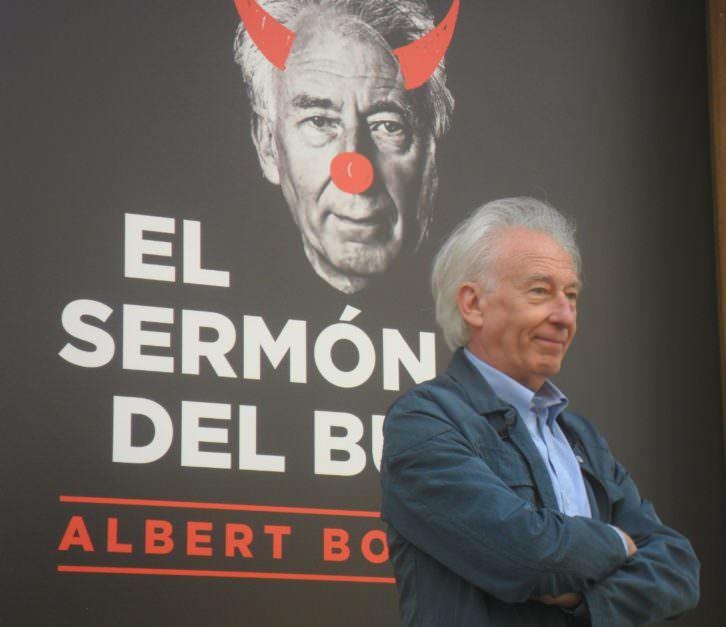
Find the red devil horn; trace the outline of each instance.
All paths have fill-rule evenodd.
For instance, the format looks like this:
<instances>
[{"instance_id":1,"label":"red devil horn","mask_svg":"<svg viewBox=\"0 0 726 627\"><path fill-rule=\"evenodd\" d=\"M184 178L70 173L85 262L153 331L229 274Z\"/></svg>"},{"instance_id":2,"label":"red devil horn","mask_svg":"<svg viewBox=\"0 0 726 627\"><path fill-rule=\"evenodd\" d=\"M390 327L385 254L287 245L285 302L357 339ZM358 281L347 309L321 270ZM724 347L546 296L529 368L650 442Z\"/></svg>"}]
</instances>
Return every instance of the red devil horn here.
<instances>
[{"instance_id":1,"label":"red devil horn","mask_svg":"<svg viewBox=\"0 0 726 627\"><path fill-rule=\"evenodd\" d=\"M279 69L283 70L295 37L295 33L283 25L260 7L256 0L234 0L239 15L250 37L257 47L268 60Z\"/></svg>"},{"instance_id":2,"label":"red devil horn","mask_svg":"<svg viewBox=\"0 0 726 627\"><path fill-rule=\"evenodd\" d=\"M447 14L441 22L431 31L417 40L394 50L394 54L398 58L406 89L414 89L424 84L430 77L444 56L451 41L459 12L460 0L454 0Z\"/></svg>"}]
</instances>

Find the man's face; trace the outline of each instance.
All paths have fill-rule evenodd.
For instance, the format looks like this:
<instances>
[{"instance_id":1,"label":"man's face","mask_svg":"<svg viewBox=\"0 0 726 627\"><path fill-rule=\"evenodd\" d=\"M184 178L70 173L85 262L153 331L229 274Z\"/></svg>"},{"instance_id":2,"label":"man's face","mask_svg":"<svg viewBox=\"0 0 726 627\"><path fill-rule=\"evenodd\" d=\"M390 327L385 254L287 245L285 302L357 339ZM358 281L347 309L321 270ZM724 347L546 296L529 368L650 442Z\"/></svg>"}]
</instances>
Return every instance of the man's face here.
<instances>
[{"instance_id":1,"label":"man's face","mask_svg":"<svg viewBox=\"0 0 726 627\"><path fill-rule=\"evenodd\" d=\"M279 183L301 233L306 254L318 274L339 290L350 293L362 288L372 276L384 272L398 255L405 241L416 240L415 216L430 139L416 131L410 95L406 92L396 59L378 42L362 36L344 36L332 25L309 18L296 27L297 36L285 71L276 73L274 92L274 120L271 125L269 164L264 173L273 183ZM334 157L342 152L357 152L366 156L373 166L374 178L371 187L361 194L350 194L339 189L331 179L330 165Z\"/></svg>"},{"instance_id":2,"label":"man's face","mask_svg":"<svg viewBox=\"0 0 726 627\"><path fill-rule=\"evenodd\" d=\"M576 304L580 283L570 255L551 236L535 231L517 228L504 231L499 239L490 274L492 280L491 291L480 290L478 307L481 314L481 325L472 328L470 349L490 364L532 390L538 390L546 379L559 371L564 356L576 332Z\"/></svg>"}]
</instances>

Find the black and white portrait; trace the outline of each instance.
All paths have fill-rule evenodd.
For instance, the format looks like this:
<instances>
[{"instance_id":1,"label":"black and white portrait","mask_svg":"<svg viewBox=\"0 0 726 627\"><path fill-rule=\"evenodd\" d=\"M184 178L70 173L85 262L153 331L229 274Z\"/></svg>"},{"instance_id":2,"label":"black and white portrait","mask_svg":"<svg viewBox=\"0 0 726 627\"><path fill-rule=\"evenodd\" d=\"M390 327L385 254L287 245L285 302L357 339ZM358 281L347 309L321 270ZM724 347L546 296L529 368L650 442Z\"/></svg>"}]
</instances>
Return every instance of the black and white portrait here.
<instances>
[{"instance_id":1,"label":"black and white portrait","mask_svg":"<svg viewBox=\"0 0 726 627\"><path fill-rule=\"evenodd\" d=\"M424 0L391 3L386 0L261 0L265 32L255 38L248 25L257 16L243 15L235 44L235 58L242 71L252 111L251 134L265 179L279 187L300 234L305 255L317 275L341 293L358 293L390 269L401 255L414 251L426 237L433 213L437 188L436 145L450 125L454 101L446 85L443 57L445 46L437 45L411 63L404 50L431 32L438 40L451 35L452 25L438 34L431 14ZM264 35L273 27L286 30L292 43L281 70L270 61L280 52ZM457 16L452 10L449 21Z\"/></svg>"}]
</instances>

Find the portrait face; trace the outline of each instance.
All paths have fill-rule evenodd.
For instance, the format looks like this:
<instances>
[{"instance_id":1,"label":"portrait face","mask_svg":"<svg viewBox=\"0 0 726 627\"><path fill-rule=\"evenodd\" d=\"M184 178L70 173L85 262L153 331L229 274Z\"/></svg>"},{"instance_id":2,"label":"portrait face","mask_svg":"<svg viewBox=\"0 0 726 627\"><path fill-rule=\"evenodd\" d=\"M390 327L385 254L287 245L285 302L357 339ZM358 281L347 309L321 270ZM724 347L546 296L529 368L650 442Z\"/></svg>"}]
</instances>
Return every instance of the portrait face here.
<instances>
[{"instance_id":1,"label":"portrait face","mask_svg":"<svg viewBox=\"0 0 726 627\"><path fill-rule=\"evenodd\" d=\"M405 90L397 61L381 41L359 29L353 34L343 34L334 19L311 15L296 26L296 38L284 72L275 71L271 114L268 119L258 121L255 140L265 176L280 187L300 231L306 255L319 275L338 290L349 293L362 289L371 278L386 271L404 247L417 240L418 231L415 219L426 160L430 156L432 137L419 131L410 93ZM369 188L358 194L342 191L331 178L331 162L338 154L354 151L365 156L373 166L373 181Z\"/></svg>"},{"instance_id":2,"label":"portrait face","mask_svg":"<svg viewBox=\"0 0 726 627\"><path fill-rule=\"evenodd\" d=\"M538 390L547 378L557 373L576 331L576 305L580 284L575 267L569 254L551 237L540 232L520 228L505 230L496 244L495 255L490 267L491 284L485 289L470 284L468 291L471 307L468 321L472 329L470 349L488 363L532 390ZM460 298L467 295L467 288L460 288Z\"/></svg>"}]
</instances>

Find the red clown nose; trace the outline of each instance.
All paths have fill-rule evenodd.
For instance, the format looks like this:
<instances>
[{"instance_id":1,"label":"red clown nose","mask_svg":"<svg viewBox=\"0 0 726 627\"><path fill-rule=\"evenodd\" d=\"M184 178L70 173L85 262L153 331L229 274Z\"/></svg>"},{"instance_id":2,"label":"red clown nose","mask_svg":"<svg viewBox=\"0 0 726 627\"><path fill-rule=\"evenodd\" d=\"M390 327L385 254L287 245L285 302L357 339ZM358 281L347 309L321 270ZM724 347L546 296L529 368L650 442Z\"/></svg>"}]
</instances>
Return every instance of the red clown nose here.
<instances>
[{"instance_id":1,"label":"red clown nose","mask_svg":"<svg viewBox=\"0 0 726 627\"><path fill-rule=\"evenodd\" d=\"M364 155L354 152L345 152L337 155L332 159L330 167L331 178L337 187L343 191L352 194L360 194L364 192L371 186L374 176L372 163Z\"/></svg>"}]
</instances>

